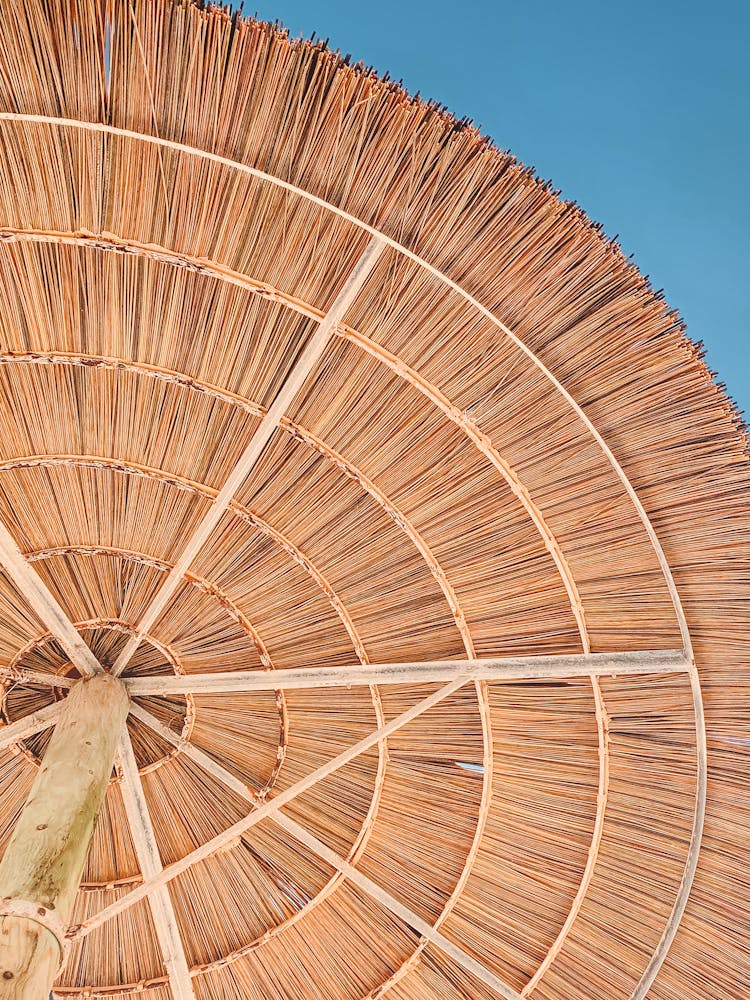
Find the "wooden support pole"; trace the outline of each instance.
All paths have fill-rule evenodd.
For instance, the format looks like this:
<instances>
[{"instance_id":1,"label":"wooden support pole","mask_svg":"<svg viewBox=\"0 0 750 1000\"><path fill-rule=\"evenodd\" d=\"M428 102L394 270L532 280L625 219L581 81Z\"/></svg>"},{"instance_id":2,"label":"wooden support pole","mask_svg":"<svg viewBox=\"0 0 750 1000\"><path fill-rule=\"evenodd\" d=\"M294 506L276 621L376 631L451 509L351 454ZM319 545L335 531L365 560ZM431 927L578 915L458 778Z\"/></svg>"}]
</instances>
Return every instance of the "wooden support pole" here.
<instances>
[{"instance_id":1,"label":"wooden support pole","mask_svg":"<svg viewBox=\"0 0 750 1000\"><path fill-rule=\"evenodd\" d=\"M63 946L96 820L102 804L130 704L123 683L105 673L77 682L64 703L59 720L26 803L0 865L0 1000L47 1000L64 957Z\"/></svg>"}]
</instances>

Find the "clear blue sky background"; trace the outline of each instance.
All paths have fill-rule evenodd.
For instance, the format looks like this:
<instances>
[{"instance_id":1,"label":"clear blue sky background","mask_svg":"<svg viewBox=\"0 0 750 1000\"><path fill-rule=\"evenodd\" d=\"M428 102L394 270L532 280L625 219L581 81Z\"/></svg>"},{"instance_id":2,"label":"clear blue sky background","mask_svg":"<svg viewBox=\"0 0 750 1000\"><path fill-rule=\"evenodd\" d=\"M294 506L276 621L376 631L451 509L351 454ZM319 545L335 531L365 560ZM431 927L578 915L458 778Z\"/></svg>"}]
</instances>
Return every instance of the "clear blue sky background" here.
<instances>
[{"instance_id":1,"label":"clear blue sky background","mask_svg":"<svg viewBox=\"0 0 750 1000\"><path fill-rule=\"evenodd\" d=\"M750 414L750 253L750 1L720 0L707 4L692 0L513 0L379 0L375 3L335 0L265 0L258 8L259 17L283 22L295 36L316 33L341 50L404 82L407 88L444 103L457 116L469 116L503 148L507 148L576 201L614 237L686 320L691 338L705 342L709 361L746 415Z\"/></svg>"}]
</instances>

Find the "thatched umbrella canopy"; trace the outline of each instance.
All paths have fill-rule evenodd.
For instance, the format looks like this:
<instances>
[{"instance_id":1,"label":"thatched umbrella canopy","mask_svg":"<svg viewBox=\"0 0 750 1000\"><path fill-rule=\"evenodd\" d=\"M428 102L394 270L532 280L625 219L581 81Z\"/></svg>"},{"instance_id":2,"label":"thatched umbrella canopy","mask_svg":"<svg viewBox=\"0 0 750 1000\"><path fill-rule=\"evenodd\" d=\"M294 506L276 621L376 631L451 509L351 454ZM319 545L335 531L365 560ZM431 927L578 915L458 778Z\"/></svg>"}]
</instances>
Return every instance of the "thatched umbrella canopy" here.
<instances>
[{"instance_id":1,"label":"thatched umbrella canopy","mask_svg":"<svg viewBox=\"0 0 750 1000\"><path fill-rule=\"evenodd\" d=\"M79 678L103 673L131 698L127 732L104 763L105 798L69 920L60 905L0 887L0 929L24 919L67 947L54 990L61 998L407 1000L529 997L533 1000L735 1000L750 993L748 734L750 472L742 423L674 314L594 224L470 126L313 42L292 41L279 28L176 0L7 0L0 13L0 668L0 848L6 850L58 720L79 721L66 707L96 687ZM28 814L14 851L36 837Z\"/></svg>"}]
</instances>

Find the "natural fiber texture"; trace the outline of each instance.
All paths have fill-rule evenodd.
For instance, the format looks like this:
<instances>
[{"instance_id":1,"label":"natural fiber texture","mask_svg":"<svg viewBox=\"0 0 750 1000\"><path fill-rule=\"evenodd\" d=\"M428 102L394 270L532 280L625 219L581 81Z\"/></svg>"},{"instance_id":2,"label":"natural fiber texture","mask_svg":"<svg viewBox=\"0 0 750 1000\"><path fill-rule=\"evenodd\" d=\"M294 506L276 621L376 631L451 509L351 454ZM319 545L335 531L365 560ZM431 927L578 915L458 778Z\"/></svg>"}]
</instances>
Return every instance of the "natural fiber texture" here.
<instances>
[{"instance_id":1,"label":"natural fiber texture","mask_svg":"<svg viewBox=\"0 0 750 1000\"><path fill-rule=\"evenodd\" d=\"M0 517L98 656L113 662L291 370L377 228L391 242L278 431L127 671L142 674L681 647L684 636L652 537L595 428L632 484L664 550L685 611L705 704L708 745L707 816L696 879L675 940L648 995L656 1000L735 1000L750 993L748 726L750 722L750 468L742 423L672 312L586 217L465 124L316 44L291 40L278 28L176 0L1 0L0 26ZM517 990L539 1000L626 1000L633 995L664 930L683 879L694 816L698 747L690 683L687 676L470 685L294 800L285 812ZM171 892L198 1000L493 998L494 992L266 819L236 843L172 881ZM428 694L425 685L141 699L157 717L264 796L272 797ZM247 813L247 804L131 716L129 724L164 864L177 860ZM62 996L169 1000L170 990L147 906L143 901L75 944L56 991ZM83 920L141 881L117 781L110 784L74 918ZM5 576L0 585L0 663L64 673L68 660ZM43 734L0 753L0 847L7 842L48 737ZM2 708L9 721L51 701L50 688L8 684Z\"/></svg>"}]
</instances>

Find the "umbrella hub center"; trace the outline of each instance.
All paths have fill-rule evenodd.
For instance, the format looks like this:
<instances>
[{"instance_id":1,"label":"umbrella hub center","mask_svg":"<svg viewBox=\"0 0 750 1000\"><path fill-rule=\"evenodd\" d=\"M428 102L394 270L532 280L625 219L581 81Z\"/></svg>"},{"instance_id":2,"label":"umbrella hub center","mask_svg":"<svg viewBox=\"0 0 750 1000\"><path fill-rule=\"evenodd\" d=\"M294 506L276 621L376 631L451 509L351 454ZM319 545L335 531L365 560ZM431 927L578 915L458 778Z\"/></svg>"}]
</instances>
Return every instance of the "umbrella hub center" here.
<instances>
[{"instance_id":1,"label":"umbrella hub center","mask_svg":"<svg viewBox=\"0 0 750 1000\"><path fill-rule=\"evenodd\" d=\"M0 713L6 722L13 722L69 696L71 688L66 686L50 687L24 681L16 681L3 686ZM110 671L121 650L135 630L127 624L115 619L76 624L77 630L106 671ZM80 673L53 638L47 635L36 639L17 654L12 665L18 668L51 673L64 679L77 679ZM122 677L171 675L184 673L178 654L147 634L142 639ZM193 698L189 695L175 695L138 698L139 703L186 742L190 739L194 718ZM141 773L155 769L171 759L178 750L131 716L128 723L136 759ZM50 731L38 733L19 742L17 747L33 764L39 764L50 738Z\"/></svg>"}]
</instances>

